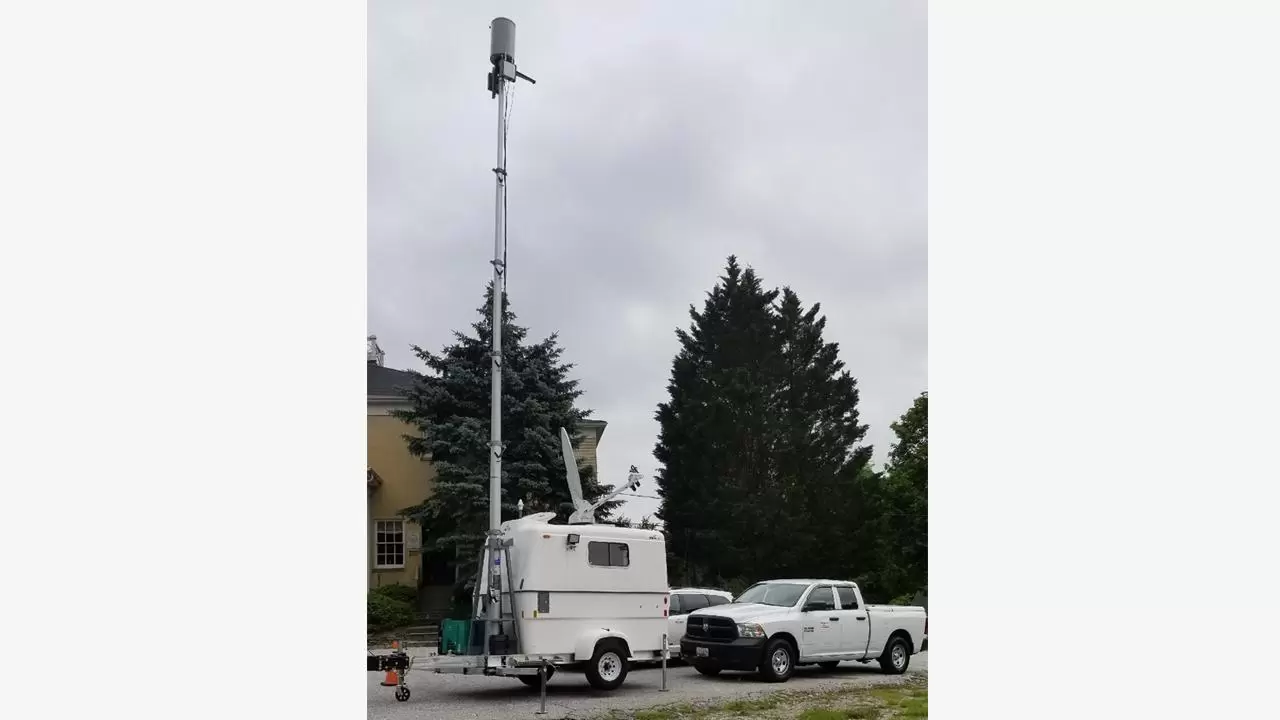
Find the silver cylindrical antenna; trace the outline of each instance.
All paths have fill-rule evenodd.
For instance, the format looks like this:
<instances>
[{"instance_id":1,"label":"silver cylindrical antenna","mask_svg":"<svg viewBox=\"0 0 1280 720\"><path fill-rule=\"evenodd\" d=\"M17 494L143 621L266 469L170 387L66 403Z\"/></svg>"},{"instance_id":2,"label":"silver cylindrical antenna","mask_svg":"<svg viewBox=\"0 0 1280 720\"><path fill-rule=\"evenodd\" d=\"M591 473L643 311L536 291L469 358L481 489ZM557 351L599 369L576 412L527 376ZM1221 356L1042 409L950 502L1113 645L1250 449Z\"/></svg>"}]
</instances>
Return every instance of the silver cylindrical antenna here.
<instances>
[{"instance_id":1,"label":"silver cylindrical antenna","mask_svg":"<svg viewBox=\"0 0 1280 720\"><path fill-rule=\"evenodd\" d=\"M515 24L510 19L499 17L493 20L491 27L491 62L496 62L500 60L515 62Z\"/></svg>"}]
</instances>

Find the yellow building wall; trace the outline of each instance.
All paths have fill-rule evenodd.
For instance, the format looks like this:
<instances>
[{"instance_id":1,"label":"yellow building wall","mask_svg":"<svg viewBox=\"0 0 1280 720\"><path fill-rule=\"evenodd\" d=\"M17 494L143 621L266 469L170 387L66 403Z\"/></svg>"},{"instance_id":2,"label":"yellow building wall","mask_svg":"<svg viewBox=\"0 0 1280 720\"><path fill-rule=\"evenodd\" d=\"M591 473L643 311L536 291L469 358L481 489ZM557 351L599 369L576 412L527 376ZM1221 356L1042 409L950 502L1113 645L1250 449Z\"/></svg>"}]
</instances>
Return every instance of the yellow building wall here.
<instances>
[{"instance_id":1,"label":"yellow building wall","mask_svg":"<svg viewBox=\"0 0 1280 720\"><path fill-rule=\"evenodd\" d=\"M430 531L410 521L405 522L406 537L415 533L420 540L417 551L406 547L404 568L380 569L374 567L374 536L376 520L398 518L402 509L421 503L429 496L436 474L431 463L415 458L409 452L403 436L414 431L411 426L388 414L388 408L370 405L367 420L367 462L382 479L382 483L368 499L367 549L368 588L391 584L399 584L417 587L421 580L422 566L420 549ZM593 467L599 480L596 432L584 428L576 454L583 462Z\"/></svg>"},{"instance_id":2,"label":"yellow building wall","mask_svg":"<svg viewBox=\"0 0 1280 720\"><path fill-rule=\"evenodd\" d=\"M368 463L381 478L382 483L368 500L369 515L367 544L369 576L368 587L375 587L390 584L400 584L417 587L421 573L421 553L406 547L405 564L403 569L378 569L374 567L374 520L400 518L400 510L423 502L429 495L435 475L432 464L411 456L403 437L414 429L398 419L371 408L367 420L367 445ZM412 522L405 522L406 537L416 533L418 538L423 538L423 529Z\"/></svg>"}]
</instances>

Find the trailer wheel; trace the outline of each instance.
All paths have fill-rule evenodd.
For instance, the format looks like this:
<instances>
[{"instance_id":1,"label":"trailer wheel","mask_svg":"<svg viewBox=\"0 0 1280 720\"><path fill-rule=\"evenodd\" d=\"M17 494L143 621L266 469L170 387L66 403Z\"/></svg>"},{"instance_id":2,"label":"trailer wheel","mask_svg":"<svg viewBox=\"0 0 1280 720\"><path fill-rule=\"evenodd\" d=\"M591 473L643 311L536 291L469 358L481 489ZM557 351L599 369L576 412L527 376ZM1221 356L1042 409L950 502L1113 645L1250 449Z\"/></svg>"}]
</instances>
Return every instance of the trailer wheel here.
<instances>
[{"instance_id":1,"label":"trailer wheel","mask_svg":"<svg viewBox=\"0 0 1280 720\"><path fill-rule=\"evenodd\" d=\"M879 659L879 663L883 672L887 674L904 674L909 664L910 651L906 641L900 636L892 638Z\"/></svg>"},{"instance_id":2,"label":"trailer wheel","mask_svg":"<svg viewBox=\"0 0 1280 720\"><path fill-rule=\"evenodd\" d=\"M540 688L539 675L518 675L517 678L526 686L537 689ZM554 666L548 666L546 669L546 679L548 684L554 675L556 670Z\"/></svg>"},{"instance_id":3,"label":"trailer wheel","mask_svg":"<svg viewBox=\"0 0 1280 720\"><path fill-rule=\"evenodd\" d=\"M766 643L759 668L761 676L768 682L786 682L793 672L795 665L795 652L787 639L775 637Z\"/></svg>"},{"instance_id":4,"label":"trailer wheel","mask_svg":"<svg viewBox=\"0 0 1280 720\"><path fill-rule=\"evenodd\" d=\"M397 701L404 702L410 698L410 691L408 687L400 686L395 693L395 698Z\"/></svg>"},{"instance_id":5,"label":"trailer wheel","mask_svg":"<svg viewBox=\"0 0 1280 720\"><path fill-rule=\"evenodd\" d=\"M613 690L621 686L628 673L627 651L624 644L616 640L603 640L598 643L585 672L589 684L596 689L605 690Z\"/></svg>"}]
</instances>

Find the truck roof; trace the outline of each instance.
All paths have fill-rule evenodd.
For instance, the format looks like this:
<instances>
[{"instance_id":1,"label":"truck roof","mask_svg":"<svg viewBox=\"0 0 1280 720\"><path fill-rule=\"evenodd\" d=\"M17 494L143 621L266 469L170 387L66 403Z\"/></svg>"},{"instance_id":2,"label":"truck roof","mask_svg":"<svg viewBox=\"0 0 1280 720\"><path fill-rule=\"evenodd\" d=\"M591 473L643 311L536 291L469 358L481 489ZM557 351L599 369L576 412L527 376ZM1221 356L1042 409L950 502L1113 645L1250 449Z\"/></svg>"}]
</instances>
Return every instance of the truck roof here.
<instances>
[{"instance_id":1,"label":"truck roof","mask_svg":"<svg viewBox=\"0 0 1280 720\"><path fill-rule=\"evenodd\" d=\"M760 581L760 583L779 583L802 584L844 584L857 586L856 582L849 580L823 579L804 578L798 579L773 579Z\"/></svg>"}]
</instances>

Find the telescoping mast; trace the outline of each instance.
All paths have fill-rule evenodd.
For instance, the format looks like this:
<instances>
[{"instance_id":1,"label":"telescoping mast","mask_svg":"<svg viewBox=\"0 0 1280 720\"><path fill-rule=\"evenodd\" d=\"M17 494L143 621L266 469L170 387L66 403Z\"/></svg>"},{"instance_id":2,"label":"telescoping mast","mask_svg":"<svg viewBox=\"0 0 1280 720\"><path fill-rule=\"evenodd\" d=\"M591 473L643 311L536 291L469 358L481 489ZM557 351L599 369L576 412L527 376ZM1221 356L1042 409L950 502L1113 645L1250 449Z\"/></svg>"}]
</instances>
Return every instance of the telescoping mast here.
<instances>
[{"instance_id":1,"label":"telescoping mast","mask_svg":"<svg viewBox=\"0 0 1280 720\"><path fill-rule=\"evenodd\" d=\"M414 659L400 647L387 655L369 654L368 671L387 673L397 700L408 701L410 694L404 680L411 668L422 667L433 672L509 676L543 687L555 668L572 665L585 668L588 681L600 689L615 689L625 679L631 659L656 660L665 658L667 602L665 539L660 532L594 524L596 510L622 493L638 489L641 475L633 470L624 486L592 502L584 498L570 435L561 427L560 438L573 510L567 525L550 524L556 513L542 513L501 521L502 423L502 327L506 272L507 218L506 143L511 90L518 80L536 81L517 70L515 59L515 24L499 16L491 25L489 92L498 99L497 159L495 174L495 215L493 267L491 370L491 423L489 465L489 522L473 597L473 619L445 622L465 625L458 654L446 654L443 627L440 655ZM513 567L513 553L520 566L518 575ZM625 567L625 579L613 573Z\"/></svg>"}]
</instances>

